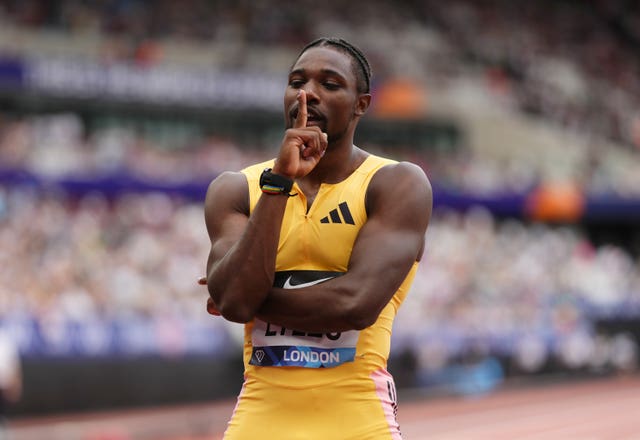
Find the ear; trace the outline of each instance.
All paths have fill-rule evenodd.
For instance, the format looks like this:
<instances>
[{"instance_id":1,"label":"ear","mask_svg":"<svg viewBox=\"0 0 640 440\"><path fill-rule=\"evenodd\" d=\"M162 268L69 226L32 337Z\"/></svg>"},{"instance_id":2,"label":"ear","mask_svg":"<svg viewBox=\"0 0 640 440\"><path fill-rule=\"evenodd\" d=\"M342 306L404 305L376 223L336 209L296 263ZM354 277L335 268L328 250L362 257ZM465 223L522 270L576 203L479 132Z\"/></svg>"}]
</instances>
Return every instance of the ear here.
<instances>
[{"instance_id":1,"label":"ear","mask_svg":"<svg viewBox=\"0 0 640 440\"><path fill-rule=\"evenodd\" d=\"M370 105L371 101L371 94L366 93L368 94L363 94L359 95L357 102L356 101L355 114L357 116L363 116L366 112Z\"/></svg>"}]
</instances>

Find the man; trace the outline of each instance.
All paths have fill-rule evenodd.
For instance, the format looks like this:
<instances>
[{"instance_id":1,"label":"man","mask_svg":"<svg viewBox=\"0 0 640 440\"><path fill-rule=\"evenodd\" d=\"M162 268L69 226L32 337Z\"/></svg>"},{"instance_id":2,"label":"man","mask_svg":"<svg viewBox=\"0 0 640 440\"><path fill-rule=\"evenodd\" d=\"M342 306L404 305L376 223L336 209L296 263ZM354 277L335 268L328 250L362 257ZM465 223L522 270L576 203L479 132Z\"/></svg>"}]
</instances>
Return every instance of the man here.
<instances>
[{"instance_id":1,"label":"man","mask_svg":"<svg viewBox=\"0 0 640 440\"><path fill-rule=\"evenodd\" d=\"M22 374L20 357L18 349L15 343L4 329L0 329L0 440L8 438L8 431L6 418L9 405L18 402L22 393Z\"/></svg>"},{"instance_id":2,"label":"man","mask_svg":"<svg viewBox=\"0 0 640 440\"><path fill-rule=\"evenodd\" d=\"M352 144L357 123L370 106L370 67L364 55L347 41L336 39L318 39L305 47L291 69L283 101L287 129L276 159L249 167L238 173L225 172L211 183L205 200L205 219L211 242L206 281L210 295L207 309L231 321L245 323L245 381L224 437L231 439L401 439L396 417L396 393L392 378L386 370L393 319L409 288L422 253L432 205L431 187L423 171L416 165L375 157Z\"/></svg>"}]
</instances>

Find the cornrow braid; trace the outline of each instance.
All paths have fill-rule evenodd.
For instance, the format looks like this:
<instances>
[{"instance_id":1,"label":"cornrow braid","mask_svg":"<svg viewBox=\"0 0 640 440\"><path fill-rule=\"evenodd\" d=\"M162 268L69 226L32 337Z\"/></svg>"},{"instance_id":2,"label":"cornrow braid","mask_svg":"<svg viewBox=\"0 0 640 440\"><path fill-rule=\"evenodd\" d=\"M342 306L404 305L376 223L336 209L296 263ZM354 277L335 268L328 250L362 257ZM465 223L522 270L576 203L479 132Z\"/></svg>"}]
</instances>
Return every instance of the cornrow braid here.
<instances>
[{"instance_id":1,"label":"cornrow braid","mask_svg":"<svg viewBox=\"0 0 640 440\"><path fill-rule=\"evenodd\" d=\"M315 47L319 47L332 46L349 55L352 59L356 61L358 68L354 70L357 80L357 86L360 93L370 93L371 69L370 64L362 51L350 43L343 39L339 38L333 38L321 37L307 44L301 51L298 56L298 58L309 49Z\"/></svg>"}]
</instances>

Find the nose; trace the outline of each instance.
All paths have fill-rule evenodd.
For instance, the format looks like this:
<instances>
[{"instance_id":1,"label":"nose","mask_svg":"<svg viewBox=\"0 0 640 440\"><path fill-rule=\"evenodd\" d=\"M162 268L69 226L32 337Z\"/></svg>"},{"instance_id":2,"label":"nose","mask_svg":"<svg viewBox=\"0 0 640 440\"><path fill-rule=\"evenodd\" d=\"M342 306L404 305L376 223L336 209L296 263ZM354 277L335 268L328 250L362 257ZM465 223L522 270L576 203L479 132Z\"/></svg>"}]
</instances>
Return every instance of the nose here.
<instances>
[{"instance_id":1,"label":"nose","mask_svg":"<svg viewBox=\"0 0 640 440\"><path fill-rule=\"evenodd\" d=\"M319 85L314 81L307 81L303 87L306 93L307 99L307 103L316 103L320 101L318 90Z\"/></svg>"}]
</instances>

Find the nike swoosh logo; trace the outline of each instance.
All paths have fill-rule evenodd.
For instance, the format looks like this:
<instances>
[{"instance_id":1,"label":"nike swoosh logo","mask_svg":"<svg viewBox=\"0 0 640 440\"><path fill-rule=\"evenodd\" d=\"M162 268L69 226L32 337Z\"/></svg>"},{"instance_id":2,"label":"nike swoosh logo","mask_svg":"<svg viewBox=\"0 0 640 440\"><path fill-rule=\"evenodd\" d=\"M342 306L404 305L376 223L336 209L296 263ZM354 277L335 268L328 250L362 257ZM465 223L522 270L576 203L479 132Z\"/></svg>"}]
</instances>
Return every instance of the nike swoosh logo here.
<instances>
[{"instance_id":1,"label":"nike swoosh logo","mask_svg":"<svg viewBox=\"0 0 640 440\"><path fill-rule=\"evenodd\" d=\"M331 279L334 277L329 277L317 280L312 281L310 282L293 285L291 283L292 276L289 276L287 280L285 282L283 286L284 289L297 289L312 286Z\"/></svg>"}]
</instances>

